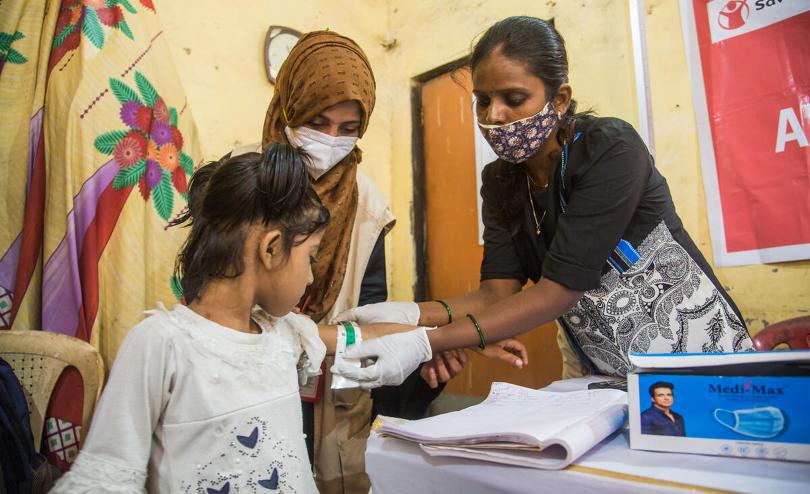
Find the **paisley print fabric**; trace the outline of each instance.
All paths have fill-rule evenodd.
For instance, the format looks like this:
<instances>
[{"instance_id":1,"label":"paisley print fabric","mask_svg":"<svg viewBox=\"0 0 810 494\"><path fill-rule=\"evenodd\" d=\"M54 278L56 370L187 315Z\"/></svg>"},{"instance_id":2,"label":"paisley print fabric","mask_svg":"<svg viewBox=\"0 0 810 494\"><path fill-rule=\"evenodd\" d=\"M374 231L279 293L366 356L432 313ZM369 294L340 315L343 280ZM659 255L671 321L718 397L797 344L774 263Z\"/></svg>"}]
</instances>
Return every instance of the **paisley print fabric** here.
<instances>
[{"instance_id":1,"label":"paisley print fabric","mask_svg":"<svg viewBox=\"0 0 810 494\"><path fill-rule=\"evenodd\" d=\"M513 163L521 163L537 153L542 146L548 139L557 124L559 119L550 101L542 110L533 116L504 125L487 125L479 123L479 127L483 135L494 151L501 159Z\"/></svg>"},{"instance_id":2,"label":"paisley print fabric","mask_svg":"<svg viewBox=\"0 0 810 494\"><path fill-rule=\"evenodd\" d=\"M726 300L683 247L674 240L666 225L662 221L639 246L640 259L629 269L621 274L612 269L602 276L600 288L586 292L582 298L562 319L570 337L601 374L624 376L629 369L627 353L734 352L752 350L752 342L744 325Z\"/></svg>"}]
</instances>

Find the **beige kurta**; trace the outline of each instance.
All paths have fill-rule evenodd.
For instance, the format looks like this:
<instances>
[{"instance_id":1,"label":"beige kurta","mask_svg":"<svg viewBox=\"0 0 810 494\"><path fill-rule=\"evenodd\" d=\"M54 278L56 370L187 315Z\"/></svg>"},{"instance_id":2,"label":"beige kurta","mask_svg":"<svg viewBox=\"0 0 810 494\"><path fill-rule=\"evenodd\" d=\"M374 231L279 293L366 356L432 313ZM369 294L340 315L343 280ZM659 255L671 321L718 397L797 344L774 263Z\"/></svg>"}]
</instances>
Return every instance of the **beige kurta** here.
<instances>
[{"instance_id":1,"label":"beige kurta","mask_svg":"<svg viewBox=\"0 0 810 494\"><path fill-rule=\"evenodd\" d=\"M322 493L367 493L370 486L365 470L365 446L369 433L372 405L369 392L357 389L331 390L331 374L326 372L323 397L315 406L315 450L314 465L317 485ZM334 305L322 322L330 322L338 313L358 305L362 281L373 249L381 233L393 227L395 220L385 199L370 179L358 170L357 179L359 198L343 286ZM332 364L332 358L326 358L327 370Z\"/></svg>"}]
</instances>

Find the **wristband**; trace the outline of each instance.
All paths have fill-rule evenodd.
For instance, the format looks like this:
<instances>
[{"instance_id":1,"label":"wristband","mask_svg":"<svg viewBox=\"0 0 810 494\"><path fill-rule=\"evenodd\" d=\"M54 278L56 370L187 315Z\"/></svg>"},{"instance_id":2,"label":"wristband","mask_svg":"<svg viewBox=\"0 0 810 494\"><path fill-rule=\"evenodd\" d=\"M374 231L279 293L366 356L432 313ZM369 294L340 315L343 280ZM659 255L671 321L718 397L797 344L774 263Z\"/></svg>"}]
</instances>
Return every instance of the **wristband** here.
<instances>
[{"instance_id":1,"label":"wristband","mask_svg":"<svg viewBox=\"0 0 810 494\"><path fill-rule=\"evenodd\" d=\"M485 349L486 343L482 330L480 326L474 316L470 314L466 314L466 318L467 317L471 320L479 337L479 343L478 347L482 350Z\"/></svg>"},{"instance_id":2,"label":"wristband","mask_svg":"<svg viewBox=\"0 0 810 494\"><path fill-rule=\"evenodd\" d=\"M340 323L345 330L346 346L349 346L361 341L362 339L360 327L349 321L341 321Z\"/></svg>"},{"instance_id":3,"label":"wristband","mask_svg":"<svg viewBox=\"0 0 810 494\"><path fill-rule=\"evenodd\" d=\"M448 320L449 318L448 324L453 322L451 321L453 321L452 311L450 307L447 303L442 300L436 299L435 301L440 304L444 307L448 315Z\"/></svg>"},{"instance_id":4,"label":"wristband","mask_svg":"<svg viewBox=\"0 0 810 494\"><path fill-rule=\"evenodd\" d=\"M334 363L346 362L358 368L362 366L360 360L352 359L344 359L343 355L348 346L362 342L362 335L359 326L350 321L341 321L337 326L337 337ZM338 375L332 375L331 389L338 389L359 388L358 383Z\"/></svg>"}]
</instances>

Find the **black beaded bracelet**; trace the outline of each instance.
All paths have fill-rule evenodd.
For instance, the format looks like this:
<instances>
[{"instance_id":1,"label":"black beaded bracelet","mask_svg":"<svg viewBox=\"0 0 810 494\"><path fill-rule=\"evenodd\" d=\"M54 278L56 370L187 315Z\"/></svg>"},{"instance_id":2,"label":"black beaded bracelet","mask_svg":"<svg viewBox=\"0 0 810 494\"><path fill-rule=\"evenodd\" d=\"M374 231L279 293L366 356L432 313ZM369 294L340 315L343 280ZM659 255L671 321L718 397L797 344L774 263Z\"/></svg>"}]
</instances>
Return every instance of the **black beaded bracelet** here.
<instances>
[{"instance_id":1,"label":"black beaded bracelet","mask_svg":"<svg viewBox=\"0 0 810 494\"><path fill-rule=\"evenodd\" d=\"M448 315L449 320L447 324L452 323L453 320L452 311L450 307L447 303L442 300L436 299L435 301L442 305L445 309Z\"/></svg>"},{"instance_id":2,"label":"black beaded bracelet","mask_svg":"<svg viewBox=\"0 0 810 494\"><path fill-rule=\"evenodd\" d=\"M470 314L465 315L470 319L474 326L479 337L479 348L483 350L486 346L486 342L481 328L474 316Z\"/></svg>"}]
</instances>

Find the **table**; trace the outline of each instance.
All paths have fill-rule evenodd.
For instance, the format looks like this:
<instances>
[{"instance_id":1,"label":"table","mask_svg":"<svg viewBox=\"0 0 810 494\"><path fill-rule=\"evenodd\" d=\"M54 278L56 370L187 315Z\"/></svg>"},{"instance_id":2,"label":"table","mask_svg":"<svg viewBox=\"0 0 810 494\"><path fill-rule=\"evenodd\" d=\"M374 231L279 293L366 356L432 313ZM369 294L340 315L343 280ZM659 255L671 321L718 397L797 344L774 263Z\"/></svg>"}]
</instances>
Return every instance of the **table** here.
<instances>
[{"instance_id":1,"label":"table","mask_svg":"<svg viewBox=\"0 0 810 494\"><path fill-rule=\"evenodd\" d=\"M372 483L372 494L427 493L456 494L546 492L596 494L625 493L744 492L773 494L810 493L810 463L640 451L629 449L627 430L620 430L607 438L565 470L543 470L446 457L432 457L422 452L417 444L394 438L383 438L372 432L366 449L366 469ZM559 381L544 389L555 391L579 389L590 380L571 382Z\"/></svg>"}]
</instances>

